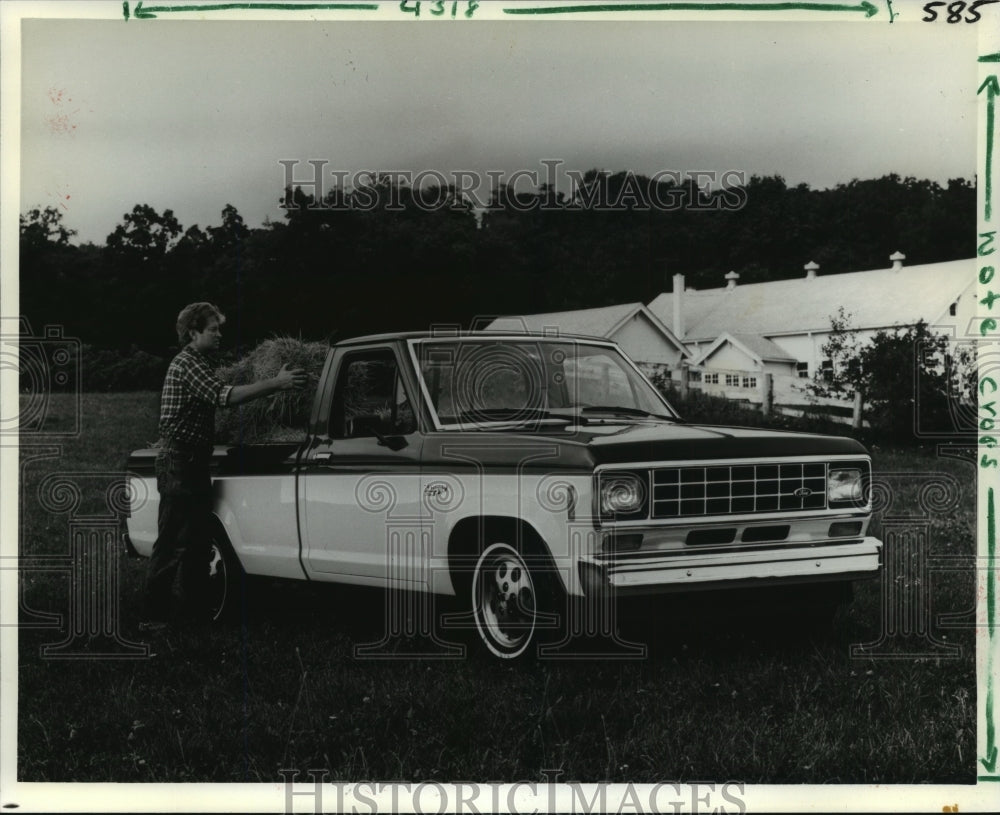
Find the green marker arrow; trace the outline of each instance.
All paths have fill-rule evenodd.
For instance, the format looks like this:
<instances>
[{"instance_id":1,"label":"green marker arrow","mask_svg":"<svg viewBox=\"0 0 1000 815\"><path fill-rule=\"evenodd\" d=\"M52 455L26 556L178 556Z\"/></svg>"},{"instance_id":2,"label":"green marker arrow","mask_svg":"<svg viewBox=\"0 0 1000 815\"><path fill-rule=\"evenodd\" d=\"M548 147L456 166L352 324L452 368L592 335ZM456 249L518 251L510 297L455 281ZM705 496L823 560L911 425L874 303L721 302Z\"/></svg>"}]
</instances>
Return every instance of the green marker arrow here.
<instances>
[{"instance_id":1,"label":"green marker arrow","mask_svg":"<svg viewBox=\"0 0 1000 815\"><path fill-rule=\"evenodd\" d=\"M994 105L996 96L1000 93L1000 85L996 75L989 75L977 90L977 95L985 89L987 94L986 139L985 184L985 195L984 216L986 221L990 221L992 212L992 165L994 122Z\"/></svg>"},{"instance_id":2,"label":"green marker arrow","mask_svg":"<svg viewBox=\"0 0 1000 815\"><path fill-rule=\"evenodd\" d=\"M620 3L585 5L530 7L520 6L502 9L505 14L561 14L595 12L652 11L734 11L788 11L792 10L862 12L869 18L878 13L878 9L872 2L862 2L856 5L832 3L797 2L757 3L747 2L722 2L716 3L694 2L665 2L663 3Z\"/></svg>"},{"instance_id":3,"label":"green marker arrow","mask_svg":"<svg viewBox=\"0 0 1000 815\"><path fill-rule=\"evenodd\" d=\"M998 752L996 745L988 748L989 759L983 758L979 760L990 774L994 773L997 764ZM988 740L994 735L991 728L989 727Z\"/></svg>"},{"instance_id":4,"label":"green marker arrow","mask_svg":"<svg viewBox=\"0 0 1000 815\"><path fill-rule=\"evenodd\" d=\"M987 696L985 705L987 746L986 747L986 757L979 759L988 773L994 773L997 765L998 749L995 743L995 730L993 710L993 671L992 667L993 649L993 639L995 624L995 601L994 576L996 549L996 521L994 491L991 486L987 493L987 542L988 548L987 577L987 624L989 636L989 647L986 672ZM995 89L998 81L995 76L991 78ZM992 106L992 94L989 102Z\"/></svg>"},{"instance_id":5,"label":"green marker arrow","mask_svg":"<svg viewBox=\"0 0 1000 815\"><path fill-rule=\"evenodd\" d=\"M244 2L182 5L178 6L152 6L144 7L142 0L135 6L134 15L137 19L155 19L158 14L181 12L203 12L237 10L268 10L291 11L335 10L378 10L378 3L272 3L264 2L260 3ZM124 16L127 21L129 17L128 2L124 6Z\"/></svg>"}]
</instances>

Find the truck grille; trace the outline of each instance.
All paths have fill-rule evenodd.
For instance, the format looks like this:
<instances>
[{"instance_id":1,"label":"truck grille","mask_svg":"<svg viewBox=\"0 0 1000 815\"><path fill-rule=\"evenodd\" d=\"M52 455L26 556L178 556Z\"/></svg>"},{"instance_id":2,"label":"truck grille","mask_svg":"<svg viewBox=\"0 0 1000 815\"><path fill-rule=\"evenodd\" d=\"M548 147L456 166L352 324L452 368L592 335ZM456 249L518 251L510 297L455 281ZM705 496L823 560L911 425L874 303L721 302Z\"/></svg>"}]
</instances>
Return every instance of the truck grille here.
<instances>
[{"instance_id":1,"label":"truck grille","mask_svg":"<svg viewBox=\"0 0 1000 815\"><path fill-rule=\"evenodd\" d=\"M652 519L679 518L697 516L826 509L827 504L826 463L784 463L780 464L752 464L728 466L692 466L659 468L652 470Z\"/></svg>"}]
</instances>

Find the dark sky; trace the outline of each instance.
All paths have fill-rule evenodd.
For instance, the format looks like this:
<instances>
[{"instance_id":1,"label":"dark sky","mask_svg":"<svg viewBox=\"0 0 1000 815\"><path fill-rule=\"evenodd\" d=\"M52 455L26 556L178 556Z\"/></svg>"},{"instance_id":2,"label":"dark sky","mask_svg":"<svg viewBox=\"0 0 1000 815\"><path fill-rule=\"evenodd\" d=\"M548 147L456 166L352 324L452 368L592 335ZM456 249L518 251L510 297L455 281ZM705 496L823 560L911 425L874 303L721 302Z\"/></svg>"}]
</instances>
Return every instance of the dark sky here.
<instances>
[{"instance_id":1,"label":"dark sky","mask_svg":"<svg viewBox=\"0 0 1000 815\"><path fill-rule=\"evenodd\" d=\"M777 174L817 188L892 172L940 181L975 174L976 50L974 27L873 23L719 22L461 20L432 23L345 21L28 20L23 27L21 207L58 205L80 240L102 241L137 202L173 210L184 226L219 224L222 206L232 202L251 226L283 216L277 202L285 179L279 160L299 160L298 178L312 176L307 160L326 160L326 172L375 170L437 171L450 181L459 169L473 172L485 197L490 170L508 179L520 169L545 179L544 159L562 161L556 182L568 189L562 170L614 170ZM534 186L528 174L519 183Z\"/></svg>"}]
</instances>

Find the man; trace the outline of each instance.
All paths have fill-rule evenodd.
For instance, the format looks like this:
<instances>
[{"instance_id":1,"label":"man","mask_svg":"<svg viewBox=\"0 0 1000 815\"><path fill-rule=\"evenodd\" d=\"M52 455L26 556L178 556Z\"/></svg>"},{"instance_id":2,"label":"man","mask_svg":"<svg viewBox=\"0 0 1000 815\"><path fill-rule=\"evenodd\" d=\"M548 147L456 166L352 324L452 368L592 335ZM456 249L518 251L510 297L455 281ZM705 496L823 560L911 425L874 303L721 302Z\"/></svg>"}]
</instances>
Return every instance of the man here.
<instances>
[{"instance_id":1,"label":"man","mask_svg":"<svg viewBox=\"0 0 1000 815\"><path fill-rule=\"evenodd\" d=\"M176 326L179 342L184 346L171 362L166 375L161 399L159 452L155 464L159 496L158 533L149 565L146 589L147 621L142 627L147 630L163 629L169 616L174 579L179 569L185 598L194 605L193 612L203 611L209 577L210 522L213 505L210 464L212 454L215 411L217 407L231 407L284 390L302 387L307 380L304 371L283 366L275 377L247 385L231 386L223 384L214 372L210 358L219 348L224 315L213 304L202 302L188 305L178 315Z\"/></svg>"}]
</instances>

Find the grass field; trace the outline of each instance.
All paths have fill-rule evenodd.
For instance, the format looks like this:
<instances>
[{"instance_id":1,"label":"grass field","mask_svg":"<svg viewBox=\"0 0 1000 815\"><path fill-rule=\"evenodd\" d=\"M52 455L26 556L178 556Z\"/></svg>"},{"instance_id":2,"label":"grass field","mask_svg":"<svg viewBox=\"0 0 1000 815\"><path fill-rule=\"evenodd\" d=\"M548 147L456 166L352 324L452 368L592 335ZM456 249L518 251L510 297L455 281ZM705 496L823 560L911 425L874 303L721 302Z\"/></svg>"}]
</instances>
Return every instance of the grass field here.
<instances>
[{"instance_id":1,"label":"grass field","mask_svg":"<svg viewBox=\"0 0 1000 815\"><path fill-rule=\"evenodd\" d=\"M765 625L746 618L737 605L684 600L634 605L622 623L622 635L647 645L646 658L628 661L590 659L509 666L477 658L448 661L412 658L425 643L402 638L390 644L398 660L356 659L353 646L379 640L384 626L381 594L303 584L255 584L241 624L183 628L149 638L137 629L145 561L119 561L118 633L128 641L150 644L147 658L120 660L88 656L91 640L76 640L73 660L43 656L42 649L65 640L71 581L65 572L23 570L19 659L18 778L25 781L281 781L280 769L327 768L331 780L401 780L540 781L545 770L562 770L562 781L739 780L752 783L974 783L976 773L974 636L970 628L937 626L937 615L972 610L975 584L970 568L935 574L929 585L907 586L905 573L892 591L923 592L937 645L916 636L891 636L873 657L851 658L850 644L877 642L883 629L880 581L865 582L831 635L810 636L793 625ZM72 520L101 509L103 492L132 450L156 438L156 393L84 394L79 437L22 436L21 556L34 566L69 553ZM901 481L891 512L916 508L920 486L933 473L962 485L961 500L930 515L928 537L913 557L952 558L960 565L975 553L973 468L962 462L912 451L874 451L874 471L926 474ZM67 472L82 490L76 514L44 494L47 475ZM64 414L74 409L71 399L55 397L50 409ZM46 623L45 613L63 615L62 625Z\"/></svg>"}]
</instances>

